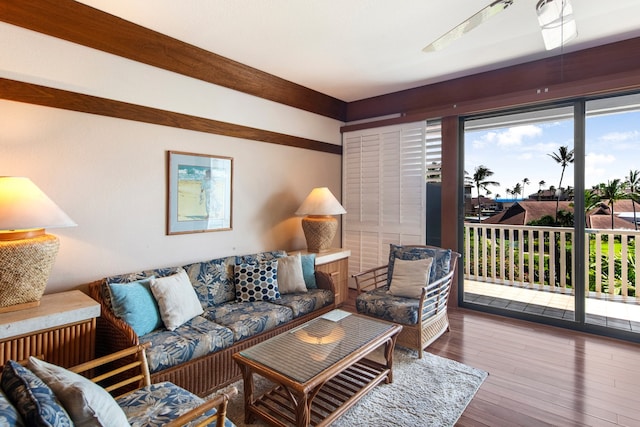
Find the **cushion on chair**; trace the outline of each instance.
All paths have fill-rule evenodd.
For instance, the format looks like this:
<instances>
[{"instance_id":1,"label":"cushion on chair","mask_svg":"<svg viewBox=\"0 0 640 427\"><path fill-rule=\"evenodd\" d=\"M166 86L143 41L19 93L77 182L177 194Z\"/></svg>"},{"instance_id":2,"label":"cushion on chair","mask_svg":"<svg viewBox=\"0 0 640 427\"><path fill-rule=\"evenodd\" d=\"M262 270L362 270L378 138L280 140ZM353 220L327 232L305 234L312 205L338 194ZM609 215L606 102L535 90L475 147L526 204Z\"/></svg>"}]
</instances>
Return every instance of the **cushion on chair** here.
<instances>
[{"instance_id":1,"label":"cushion on chair","mask_svg":"<svg viewBox=\"0 0 640 427\"><path fill-rule=\"evenodd\" d=\"M390 286L393 273L394 265L396 259L407 260L413 260L429 258L434 258L431 268L430 277L430 283L440 279L448 273L451 259L451 250L431 247L409 246L390 244L387 283Z\"/></svg>"},{"instance_id":2,"label":"cushion on chair","mask_svg":"<svg viewBox=\"0 0 640 427\"><path fill-rule=\"evenodd\" d=\"M173 275L159 278L152 278L150 282L150 288L157 302L162 320L166 328L171 331L195 317L203 313L203 309L201 304L186 272L182 268L178 273Z\"/></svg>"},{"instance_id":3,"label":"cushion on chair","mask_svg":"<svg viewBox=\"0 0 640 427\"><path fill-rule=\"evenodd\" d=\"M150 289L150 281L154 276L149 278L127 283L109 283L108 285L111 295L112 308L115 315L123 320L131 326L136 334L140 336L148 333L163 326L157 302L153 296Z\"/></svg>"},{"instance_id":4,"label":"cushion on chair","mask_svg":"<svg viewBox=\"0 0 640 427\"><path fill-rule=\"evenodd\" d=\"M146 351L149 369L151 373L163 370L231 346L234 341L233 333L230 329L215 323L201 316L197 316L172 331L162 329L154 331L139 338L141 343L150 342L151 346Z\"/></svg>"},{"instance_id":5,"label":"cushion on chair","mask_svg":"<svg viewBox=\"0 0 640 427\"><path fill-rule=\"evenodd\" d=\"M281 295L293 293L306 292L307 288L305 283L300 254L298 254L277 259L277 274L278 288Z\"/></svg>"},{"instance_id":6,"label":"cushion on chair","mask_svg":"<svg viewBox=\"0 0 640 427\"><path fill-rule=\"evenodd\" d=\"M293 317L296 318L309 313L317 309L324 307L333 303L335 298L334 294L330 290L320 289L309 289L304 293L295 293L282 295L280 300L276 301L275 304L283 305L290 308L293 312Z\"/></svg>"},{"instance_id":7,"label":"cushion on chair","mask_svg":"<svg viewBox=\"0 0 640 427\"><path fill-rule=\"evenodd\" d=\"M264 301L257 301L248 303L244 302L240 303L229 303L210 308L205 312L203 316L218 324L222 325L232 330L234 334L234 340L237 341L248 338L257 334L276 327L293 319L293 314L290 308L276 304Z\"/></svg>"},{"instance_id":8,"label":"cushion on chair","mask_svg":"<svg viewBox=\"0 0 640 427\"><path fill-rule=\"evenodd\" d=\"M420 298L424 287L429 283L430 270L433 262L433 258L426 258L417 260L408 260L396 259L395 261L393 274L389 291L390 295L401 296L411 298Z\"/></svg>"},{"instance_id":9,"label":"cushion on chair","mask_svg":"<svg viewBox=\"0 0 640 427\"><path fill-rule=\"evenodd\" d=\"M234 275L236 290L236 297L238 302L274 301L280 298L277 279L278 273L278 260L261 261L256 263L243 263L239 264L234 267Z\"/></svg>"},{"instance_id":10,"label":"cushion on chair","mask_svg":"<svg viewBox=\"0 0 640 427\"><path fill-rule=\"evenodd\" d=\"M0 388L0 426L7 426L24 427L25 425L21 417L16 408Z\"/></svg>"},{"instance_id":11,"label":"cushion on chair","mask_svg":"<svg viewBox=\"0 0 640 427\"><path fill-rule=\"evenodd\" d=\"M144 387L117 399L118 404L122 407L132 427L149 427L162 426L184 414L190 410L204 403L203 399L170 382L163 382ZM208 416L215 414L216 410L212 409L187 426L196 425ZM225 427L235 427L228 418L225 422Z\"/></svg>"},{"instance_id":12,"label":"cushion on chair","mask_svg":"<svg viewBox=\"0 0 640 427\"><path fill-rule=\"evenodd\" d=\"M374 290L360 294L356 299L356 306L358 313L360 313L392 322L409 325L415 325L418 321L419 299L389 295L387 287L381 287Z\"/></svg>"},{"instance_id":13,"label":"cushion on chair","mask_svg":"<svg viewBox=\"0 0 640 427\"><path fill-rule=\"evenodd\" d=\"M235 264L236 256L222 258L188 264L183 267L190 279L201 303L203 307L225 303L235 300L235 285L233 275L233 267Z\"/></svg>"},{"instance_id":14,"label":"cushion on chair","mask_svg":"<svg viewBox=\"0 0 640 427\"><path fill-rule=\"evenodd\" d=\"M129 426L126 416L111 395L103 388L82 376L63 368L38 359L32 356L29 360L29 368L51 388L69 414L75 426L80 427L104 427Z\"/></svg>"},{"instance_id":15,"label":"cushion on chair","mask_svg":"<svg viewBox=\"0 0 640 427\"><path fill-rule=\"evenodd\" d=\"M306 285L307 289L317 289L317 284L315 276L315 261L316 257L315 253L309 253L301 256L301 260L303 271L304 280Z\"/></svg>"},{"instance_id":16,"label":"cushion on chair","mask_svg":"<svg viewBox=\"0 0 640 427\"><path fill-rule=\"evenodd\" d=\"M2 372L1 385L3 390L11 402L16 408L27 425L34 426L69 427L73 426L71 419L53 392L42 380L29 370L13 360L8 360Z\"/></svg>"}]
</instances>

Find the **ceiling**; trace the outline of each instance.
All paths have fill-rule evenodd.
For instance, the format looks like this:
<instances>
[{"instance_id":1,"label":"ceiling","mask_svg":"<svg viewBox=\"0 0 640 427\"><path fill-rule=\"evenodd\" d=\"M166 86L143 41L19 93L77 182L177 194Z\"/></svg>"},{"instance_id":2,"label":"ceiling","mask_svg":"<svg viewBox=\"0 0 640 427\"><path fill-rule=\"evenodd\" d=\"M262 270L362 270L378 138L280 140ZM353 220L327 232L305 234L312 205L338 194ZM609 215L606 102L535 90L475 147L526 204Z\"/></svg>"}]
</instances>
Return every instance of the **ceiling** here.
<instances>
[{"instance_id":1,"label":"ceiling","mask_svg":"<svg viewBox=\"0 0 640 427\"><path fill-rule=\"evenodd\" d=\"M199 47L347 102L366 98L560 54L560 49L545 52L535 9L537 0L515 0L513 5L439 52L423 53L422 48L494 0L183 0L81 0L85 4ZM562 48L564 53L640 36L640 0L572 0L579 36Z\"/></svg>"}]
</instances>

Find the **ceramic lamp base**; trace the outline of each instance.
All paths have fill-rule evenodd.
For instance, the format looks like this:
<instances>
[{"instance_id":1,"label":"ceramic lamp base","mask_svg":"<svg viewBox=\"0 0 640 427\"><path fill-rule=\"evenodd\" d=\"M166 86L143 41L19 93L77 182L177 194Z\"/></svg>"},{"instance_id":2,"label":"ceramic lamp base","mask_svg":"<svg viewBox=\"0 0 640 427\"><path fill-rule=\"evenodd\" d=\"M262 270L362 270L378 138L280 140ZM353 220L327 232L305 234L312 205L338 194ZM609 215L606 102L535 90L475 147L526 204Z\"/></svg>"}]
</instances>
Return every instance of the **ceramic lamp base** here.
<instances>
[{"instance_id":1,"label":"ceramic lamp base","mask_svg":"<svg viewBox=\"0 0 640 427\"><path fill-rule=\"evenodd\" d=\"M326 251L330 248L336 233L338 225L337 219L332 216L316 216L310 215L302 219L302 226L307 243L307 250L310 252L315 252L317 253Z\"/></svg>"}]
</instances>

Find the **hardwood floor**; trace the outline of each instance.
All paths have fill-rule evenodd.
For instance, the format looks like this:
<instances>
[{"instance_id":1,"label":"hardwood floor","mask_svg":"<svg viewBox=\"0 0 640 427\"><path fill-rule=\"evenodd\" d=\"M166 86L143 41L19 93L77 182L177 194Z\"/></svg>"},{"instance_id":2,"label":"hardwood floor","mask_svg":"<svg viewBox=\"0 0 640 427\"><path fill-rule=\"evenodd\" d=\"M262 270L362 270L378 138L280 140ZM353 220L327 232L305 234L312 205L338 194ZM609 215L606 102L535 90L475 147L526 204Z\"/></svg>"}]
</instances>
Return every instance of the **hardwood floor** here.
<instances>
[{"instance_id":1,"label":"hardwood floor","mask_svg":"<svg viewBox=\"0 0 640 427\"><path fill-rule=\"evenodd\" d=\"M539 324L496 316L464 309L449 310L451 330L427 348L428 352L464 363L490 372L488 377L456 425L467 426L640 426L640 345ZM345 309L354 310L355 291L351 291Z\"/></svg>"}]
</instances>

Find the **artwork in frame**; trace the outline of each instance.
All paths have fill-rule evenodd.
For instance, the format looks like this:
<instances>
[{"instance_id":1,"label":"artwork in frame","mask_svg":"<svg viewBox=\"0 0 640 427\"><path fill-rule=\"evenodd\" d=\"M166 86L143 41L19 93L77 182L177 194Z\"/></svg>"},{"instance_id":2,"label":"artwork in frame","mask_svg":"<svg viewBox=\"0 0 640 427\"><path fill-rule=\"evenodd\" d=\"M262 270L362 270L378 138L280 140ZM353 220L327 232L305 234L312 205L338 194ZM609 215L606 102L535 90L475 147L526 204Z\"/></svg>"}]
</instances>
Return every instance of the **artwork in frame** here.
<instances>
[{"instance_id":1,"label":"artwork in frame","mask_svg":"<svg viewBox=\"0 0 640 427\"><path fill-rule=\"evenodd\" d=\"M232 230L232 186L233 158L227 157L172 151L168 151L168 198L167 235L178 234Z\"/></svg>"}]
</instances>

